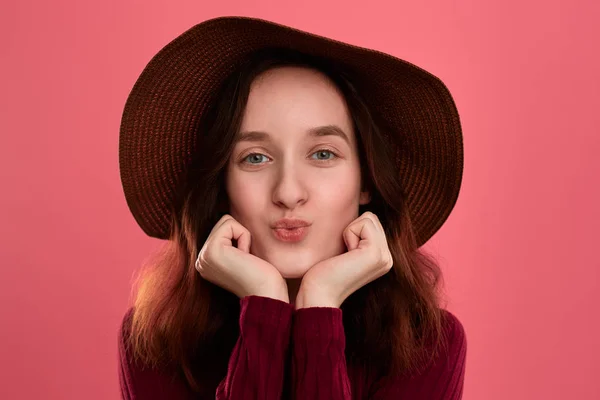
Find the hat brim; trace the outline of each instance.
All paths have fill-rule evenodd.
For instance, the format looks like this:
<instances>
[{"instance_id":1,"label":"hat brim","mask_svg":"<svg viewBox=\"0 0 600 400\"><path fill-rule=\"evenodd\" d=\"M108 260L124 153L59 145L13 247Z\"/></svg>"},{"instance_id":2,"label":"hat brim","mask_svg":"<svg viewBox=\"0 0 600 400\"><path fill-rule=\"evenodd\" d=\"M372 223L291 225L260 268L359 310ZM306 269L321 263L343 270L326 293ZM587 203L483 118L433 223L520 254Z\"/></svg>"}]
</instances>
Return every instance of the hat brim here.
<instances>
[{"instance_id":1,"label":"hat brim","mask_svg":"<svg viewBox=\"0 0 600 400\"><path fill-rule=\"evenodd\" d=\"M319 57L335 60L352 74L353 81L378 121L385 121L385 128L397 143L398 153L398 173L407 197L408 206L419 246L428 241L439 229L449 216L458 198L463 173L463 141L458 112L451 95L441 80L423 69L408 62L381 52L352 45L261 19L242 17L221 17L198 24L177 37L158 52L147 65L132 88L125 105L120 128L119 151L120 174L127 203L136 221L146 234L154 238L167 239L170 232L170 210L175 201L176 191L197 148L197 130L200 118L214 92L239 63L254 51L269 47L289 48Z\"/></svg>"}]
</instances>

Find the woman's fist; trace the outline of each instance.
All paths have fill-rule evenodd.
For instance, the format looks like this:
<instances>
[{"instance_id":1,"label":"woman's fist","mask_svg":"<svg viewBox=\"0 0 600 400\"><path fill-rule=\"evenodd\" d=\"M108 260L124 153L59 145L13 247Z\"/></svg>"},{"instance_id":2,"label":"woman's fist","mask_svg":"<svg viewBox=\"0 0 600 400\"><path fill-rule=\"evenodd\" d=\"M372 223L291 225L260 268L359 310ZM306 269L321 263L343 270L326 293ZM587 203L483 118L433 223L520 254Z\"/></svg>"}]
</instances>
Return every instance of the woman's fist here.
<instances>
[{"instance_id":1,"label":"woman's fist","mask_svg":"<svg viewBox=\"0 0 600 400\"><path fill-rule=\"evenodd\" d=\"M267 297L281 300L289 303L289 299L285 280L274 266L262 259L250 254L251 236L250 232L230 215L226 214L214 226L199 253L195 266L203 278L227 290L241 298L251 295ZM234 239L237 243L237 248L233 244Z\"/></svg>"}]
</instances>

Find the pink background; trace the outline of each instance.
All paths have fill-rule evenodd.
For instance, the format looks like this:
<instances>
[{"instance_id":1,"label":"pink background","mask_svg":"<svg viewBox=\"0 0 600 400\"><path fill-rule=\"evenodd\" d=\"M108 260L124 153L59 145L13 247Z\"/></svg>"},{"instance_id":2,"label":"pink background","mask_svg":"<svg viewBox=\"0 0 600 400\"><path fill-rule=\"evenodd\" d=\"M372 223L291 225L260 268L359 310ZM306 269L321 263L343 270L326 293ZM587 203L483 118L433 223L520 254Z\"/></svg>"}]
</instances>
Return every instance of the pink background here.
<instances>
[{"instance_id":1,"label":"pink background","mask_svg":"<svg viewBox=\"0 0 600 400\"><path fill-rule=\"evenodd\" d=\"M206 2L144 1L33 1L5 2L0 13L1 46L0 103L0 170L3 190L0 199L0 361L0 399L118 399L116 331L128 304L132 273L161 242L144 236L128 212L118 177L118 129L125 98L143 67L162 46L193 25L211 17L231 14L261 17L394 54L426 68L444 80L455 97L463 121L466 157L463 189L453 215L426 247L437 255L444 270L450 310L459 316L467 332L468 353L464 400L600 399L600 354L598 233L600 222L599 56L598 3L591 1L473 1L312 1L297 2L220 0L213 5Z\"/></svg>"}]
</instances>

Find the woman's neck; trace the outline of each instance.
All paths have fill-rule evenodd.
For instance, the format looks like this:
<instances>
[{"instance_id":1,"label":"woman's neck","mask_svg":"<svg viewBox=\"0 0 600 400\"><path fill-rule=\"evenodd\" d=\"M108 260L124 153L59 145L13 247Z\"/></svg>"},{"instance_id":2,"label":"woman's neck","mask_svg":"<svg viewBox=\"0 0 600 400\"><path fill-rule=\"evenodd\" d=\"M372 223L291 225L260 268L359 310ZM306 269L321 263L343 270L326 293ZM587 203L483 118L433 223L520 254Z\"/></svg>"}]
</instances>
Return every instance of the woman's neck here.
<instances>
[{"instance_id":1,"label":"woman's neck","mask_svg":"<svg viewBox=\"0 0 600 400\"><path fill-rule=\"evenodd\" d=\"M290 279L286 279L286 281L288 288L288 294L290 302L290 304L294 305L295 303L298 292L302 279L303 278L288 278Z\"/></svg>"}]
</instances>

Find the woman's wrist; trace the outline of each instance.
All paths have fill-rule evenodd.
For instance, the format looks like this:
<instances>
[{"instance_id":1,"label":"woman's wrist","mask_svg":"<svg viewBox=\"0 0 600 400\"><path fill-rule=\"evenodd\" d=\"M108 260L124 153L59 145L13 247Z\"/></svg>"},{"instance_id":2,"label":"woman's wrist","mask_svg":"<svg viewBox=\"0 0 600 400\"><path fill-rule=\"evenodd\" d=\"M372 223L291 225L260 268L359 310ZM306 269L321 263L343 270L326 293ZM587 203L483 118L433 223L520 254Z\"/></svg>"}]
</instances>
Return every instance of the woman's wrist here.
<instances>
[{"instance_id":1,"label":"woman's wrist","mask_svg":"<svg viewBox=\"0 0 600 400\"><path fill-rule=\"evenodd\" d=\"M318 307L324 307L339 308L340 304L335 300L330 298L324 294L320 294L320 292L315 290L311 290L306 286L301 285L296 298L295 305L296 311L303 308Z\"/></svg>"},{"instance_id":2,"label":"woman's wrist","mask_svg":"<svg viewBox=\"0 0 600 400\"><path fill-rule=\"evenodd\" d=\"M271 298L277 300L284 301L282 302L290 303L287 287L284 281L283 284L275 284L267 285L264 289L257 291L256 295L258 296Z\"/></svg>"}]
</instances>

